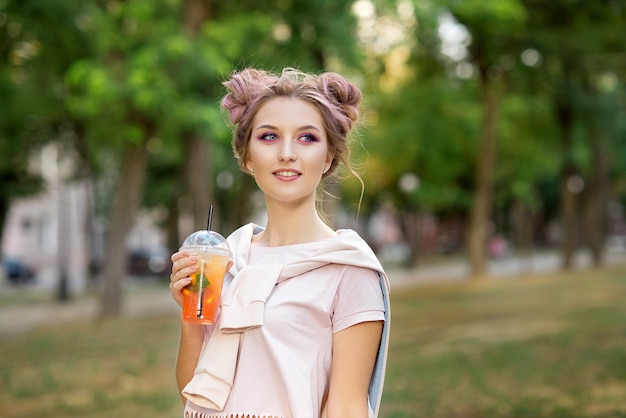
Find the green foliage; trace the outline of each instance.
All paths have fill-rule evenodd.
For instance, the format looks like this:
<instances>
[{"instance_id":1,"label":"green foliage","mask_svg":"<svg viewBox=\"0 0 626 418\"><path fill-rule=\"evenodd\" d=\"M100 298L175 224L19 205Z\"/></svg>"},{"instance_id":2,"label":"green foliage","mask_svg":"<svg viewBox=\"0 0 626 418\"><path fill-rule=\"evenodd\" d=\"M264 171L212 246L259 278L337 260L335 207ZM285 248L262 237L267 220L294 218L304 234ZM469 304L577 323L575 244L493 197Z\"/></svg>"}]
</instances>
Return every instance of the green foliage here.
<instances>
[{"instance_id":1,"label":"green foliage","mask_svg":"<svg viewBox=\"0 0 626 418\"><path fill-rule=\"evenodd\" d=\"M596 163L592 159L593 147L600 149L607 159L611 185L610 198L623 199L623 190L618 185L623 174L624 165L615 156L622 155L620 144L625 132L619 128L620 112L619 97L624 97L624 71L615 59L626 47L625 38L613 30L626 22L626 8L621 2L564 0L547 4L534 0L527 0L523 1L529 12L529 29L526 35L527 42L542 54L542 63L535 68L528 79L536 81L534 91L548 95L553 111L553 118L557 126L571 128L571 137L561 137L559 167L568 164L585 179L590 178ZM613 80L605 85L601 80Z\"/></svg>"},{"instance_id":2,"label":"green foliage","mask_svg":"<svg viewBox=\"0 0 626 418\"><path fill-rule=\"evenodd\" d=\"M250 178L240 175L230 148L230 131L218 103L224 91L221 83L232 70L248 66L277 70L290 65L309 71L336 70L347 74L365 88L365 126L358 134L364 147L354 149L354 161L362 167L366 195L362 211L372 210L383 200L391 200L398 206L441 214L466 211L473 197L473 180L483 117L477 70L482 68L501 99L498 110L495 207L506 208L515 200L534 208L558 195L556 176L564 161L573 161L584 176L591 174L592 163L588 140L591 125L600 127L598 133L610 155L611 190L617 200L625 200L624 171L624 73L620 59L625 44L621 31L626 14L622 2L571 0L547 2L536 0L451 0L400 2L384 0L372 1L377 17L369 33L356 31L362 23L352 12L353 0L303 0L212 2L210 19L193 35L184 27L182 3L174 0L126 1L21 0L0 2L0 94L3 100L0 121L0 190L6 199L36 190L42 184L26 168L31 151L52 140L78 150L82 166L90 166L92 175L102 177L124 143L146 141L150 156L145 205L158 205L184 193L178 173L182 163L181 137L194 136L211 142L215 180L220 172L233 175L231 188L217 188L217 199L224 208L245 207L242 196L249 196ZM469 54L461 62L442 56L438 23L443 13L452 15L470 32ZM565 151L562 147L555 104L571 104L574 110L573 145ZM342 190L347 206L359 200L360 183L349 177ZM399 179L408 172L419 177L419 187L409 192L400 190ZM403 35L384 48L374 48L370 42L382 42L399 28ZM536 63L524 63L523 54L531 50L539 55ZM461 64L474 72L459 76Z\"/></svg>"},{"instance_id":3,"label":"green foliage","mask_svg":"<svg viewBox=\"0 0 626 418\"><path fill-rule=\"evenodd\" d=\"M64 0L54 1L39 1L25 0L18 2L1 2L0 7L0 95L1 99L0 126L0 222L1 232L6 208L13 198L30 195L41 191L44 185L41 173L30 170L31 154L53 138L63 141L68 137L67 115L64 105L63 73L71 63L83 54L87 47L83 39L79 35L73 19L83 8L76 2Z\"/></svg>"},{"instance_id":4,"label":"green foliage","mask_svg":"<svg viewBox=\"0 0 626 418\"><path fill-rule=\"evenodd\" d=\"M512 32L521 29L527 18L527 11L519 0L503 0L488 2L477 0L464 0L460 1L445 1L444 3L460 22L471 28L473 34L477 32L493 36L500 33L510 34Z\"/></svg>"},{"instance_id":5,"label":"green foliage","mask_svg":"<svg viewBox=\"0 0 626 418\"><path fill-rule=\"evenodd\" d=\"M367 186L366 191L375 201L381 190L387 191L382 197L390 198L400 204L412 201L415 206L431 211L462 209L467 205L468 182L466 176L471 169L468 157L476 153L477 120L480 110L473 101L466 101L466 88L449 88L446 75L410 78L395 90L382 97L375 107L378 124L363 138L364 146L368 153L364 179ZM398 182L401 176L408 172L416 173L420 180L419 187L408 195L399 188Z\"/></svg>"},{"instance_id":6,"label":"green foliage","mask_svg":"<svg viewBox=\"0 0 626 418\"><path fill-rule=\"evenodd\" d=\"M500 111L501 115L500 131L501 139L498 150L500 164L496 168L496 205L500 206L514 200L523 202L530 207L536 205L539 197L535 185L538 183L558 176L559 165L554 163L560 160L560 154L561 150L558 144L558 133L552 119L551 109L543 96L511 95L505 97Z\"/></svg>"}]
</instances>

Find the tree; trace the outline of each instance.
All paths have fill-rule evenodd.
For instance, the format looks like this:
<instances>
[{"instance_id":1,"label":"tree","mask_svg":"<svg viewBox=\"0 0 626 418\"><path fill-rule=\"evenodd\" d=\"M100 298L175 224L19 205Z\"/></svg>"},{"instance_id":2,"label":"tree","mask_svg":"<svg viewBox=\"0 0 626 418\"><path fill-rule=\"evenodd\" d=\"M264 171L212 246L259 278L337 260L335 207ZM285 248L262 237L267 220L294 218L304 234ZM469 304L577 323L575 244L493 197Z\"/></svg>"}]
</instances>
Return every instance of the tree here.
<instances>
[{"instance_id":1,"label":"tree","mask_svg":"<svg viewBox=\"0 0 626 418\"><path fill-rule=\"evenodd\" d=\"M124 3L92 4L85 32L96 40L93 58L76 62L68 72L67 80L72 92L66 103L72 114L84 124L86 137L98 145L91 148L113 155L119 155L119 166L114 169L114 184L105 241L105 262L103 267L102 316L106 317L119 314L121 310L121 284L126 272L126 237L133 224L135 215L141 199L148 158L147 147L149 140L157 134L159 127L157 122L165 113L164 101L172 97L172 88L166 74L156 65L160 43L165 41L171 30L171 9L158 2L145 3L132 1Z\"/></svg>"},{"instance_id":2,"label":"tree","mask_svg":"<svg viewBox=\"0 0 626 418\"><path fill-rule=\"evenodd\" d=\"M533 0L523 0L530 16L528 38L542 54L545 64L540 67L541 71L542 86L551 92L555 119L559 126L563 158L560 177L563 269L572 268L574 253L581 241L580 214L580 197L586 200L586 229L595 264L602 263L602 251L606 229L606 210L608 202L608 175L611 163L611 137L615 136L615 131L604 129L602 121L611 118L616 109L603 106L603 94L598 88L601 78L618 67L613 57L623 53L626 44L618 29L623 25L626 13L626 8L623 3L606 1L588 2L577 0L563 0L546 4ZM586 182L585 193L580 193ZM579 132L586 132L583 139ZM584 182L585 172L589 181Z\"/></svg>"},{"instance_id":3,"label":"tree","mask_svg":"<svg viewBox=\"0 0 626 418\"><path fill-rule=\"evenodd\" d=\"M470 274L475 277L482 277L486 272L486 249L490 226L498 131L497 124L499 117L497 113L505 87L500 83L507 69L506 57L515 47L515 40L526 21L526 12L516 0L494 2L468 1L460 3L448 2L450 11L460 23L467 27L471 35L468 59L477 70L483 108L482 140L476 163L476 172L473 203L470 213L467 236L467 248L470 266Z\"/></svg>"},{"instance_id":4,"label":"tree","mask_svg":"<svg viewBox=\"0 0 626 418\"><path fill-rule=\"evenodd\" d=\"M346 10L340 9L348 2L326 2L323 7L336 12L333 18L315 19L309 28L298 28L296 23L303 23L301 10L313 10L314 2L303 3L279 16L279 24L299 29L278 36L279 28L265 11L272 9L262 2L235 5L208 1L187 1L182 9L170 1L144 2L133 0L125 2L105 2L93 7L86 32L96 40L97 49L93 58L75 63L68 73L68 83L73 88L68 103L75 117L85 125L85 135L99 148L98 152L113 156L120 166L110 172L118 179L114 183L106 241L102 314L106 316L119 314L121 307L121 286L124 269L125 240L140 202L147 168L160 166L151 164L151 160L161 161L167 167L166 173L179 172L177 179L187 179L169 188L170 193L191 196L195 229L205 226L208 205L213 199L212 165L219 154L215 149L227 144L227 134L217 99L222 94L221 81L233 68L232 64L254 58L260 66L271 67L284 63L302 62L304 69L316 68L321 56L328 56L319 41L323 32L318 30L339 19L344 19ZM176 235L177 198L171 195L163 201L168 202L170 230ZM174 159L166 156L157 157L159 148L174 153ZM316 46L311 53L297 45ZM177 239L170 238L171 246Z\"/></svg>"},{"instance_id":5,"label":"tree","mask_svg":"<svg viewBox=\"0 0 626 418\"><path fill-rule=\"evenodd\" d=\"M248 176L242 175L231 156L230 133L224 117L219 113L218 100L224 91L221 82L233 69L251 65L265 69L278 70L288 66L296 66L306 71L319 71L329 62L341 62L355 65L354 40L344 35L351 32L350 17L347 7L350 1L335 2L300 2L297 7L267 2L240 2L235 5L217 2L194 1L187 3L188 29L183 31L185 36L177 36L178 53L167 57L163 64L178 81L178 95L175 122L169 123L167 137L186 138L173 145L164 144L165 151L153 156L151 164L155 171L149 176L146 197L151 205L168 202L169 245L174 249L180 244L177 228L179 201L190 202L193 208L195 229L206 225L207 208L210 202L218 205L214 222L227 231L249 218L252 208L251 199L254 183ZM207 147L207 151L179 151L178 143ZM312 11L328 11L325 19L311 19ZM327 43L328 37L342 33L342 42ZM169 193L167 197L162 193L164 180L176 183L167 187ZM191 192L192 179L205 183L194 187L195 192ZM206 163L194 162L185 155L206 160ZM163 178L159 173L168 173L169 180ZM214 184L219 176L221 188ZM184 170L174 175L178 167ZM213 188L214 198L209 197Z\"/></svg>"},{"instance_id":6,"label":"tree","mask_svg":"<svg viewBox=\"0 0 626 418\"><path fill-rule=\"evenodd\" d=\"M0 2L0 95L2 99L2 115L0 119L0 206L0 238L10 203L15 198L34 194L42 190L44 184L40 174L28 170L30 156L44 144L68 137L71 126L63 105L62 84L64 72L73 61L85 53L86 46L77 34L79 32L72 19L82 8L71 1L46 2L25 0L18 2ZM57 29L53 31L47 30L52 24Z\"/></svg>"},{"instance_id":7,"label":"tree","mask_svg":"<svg viewBox=\"0 0 626 418\"><path fill-rule=\"evenodd\" d=\"M419 153L437 158L434 149L455 154L456 158L439 159L438 174L445 181L434 184L431 177L435 171L425 171L425 159L413 161L413 166L423 174L420 189L413 194L423 205L427 203L426 196L440 200L450 196L452 191L460 189L456 206L463 215L469 210L466 245L472 275L478 277L485 273L487 239L491 222L492 195L495 181L496 151L498 140L498 111L507 90L507 72L511 70L511 54L518 48L516 41L525 21L525 12L515 0L486 3L478 1L450 2L446 1L438 2L436 7L420 8L414 54L423 58L413 61L413 73L421 76L409 79L403 86L402 99L399 103L419 103L424 105L406 110L405 130L422 134L431 140ZM432 74L438 72L441 83L438 91L410 98L411 93L420 90L427 92L428 88L410 86L417 83L431 83L438 78ZM445 36L450 30L456 37L452 42L452 49L448 51ZM478 113L472 95L479 96L482 109ZM400 157L401 161L413 154L409 152ZM460 141L464 146L453 145L452 140ZM462 39L458 36L464 30L468 32ZM481 117L483 121L477 126L476 120ZM474 181L467 181L473 172ZM440 100L452 100L447 105Z\"/></svg>"},{"instance_id":8,"label":"tree","mask_svg":"<svg viewBox=\"0 0 626 418\"><path fill-rule=\"evenodd\" d=\"M19 2L0 2L0 56L0 90L3 101L3 112L0 121L0 228L1 238L8 208L13 199L34 194L43 190L47 185L42 173L30 169L30 161L44 145L55 143L61 152L74 147L78 128L63 104L65 91L63 80L65 72L72 63L89 53L89 44L80 36L79 19L84 11L84 4L67 0L51 1L36 1L27 0ZM62 301L69 297L66 273L67 256L61 247L58 251L59 270L56 297ZM67 178L60 180L69 182L77 179L72 173Z\"/></svg>"}]
</instances>

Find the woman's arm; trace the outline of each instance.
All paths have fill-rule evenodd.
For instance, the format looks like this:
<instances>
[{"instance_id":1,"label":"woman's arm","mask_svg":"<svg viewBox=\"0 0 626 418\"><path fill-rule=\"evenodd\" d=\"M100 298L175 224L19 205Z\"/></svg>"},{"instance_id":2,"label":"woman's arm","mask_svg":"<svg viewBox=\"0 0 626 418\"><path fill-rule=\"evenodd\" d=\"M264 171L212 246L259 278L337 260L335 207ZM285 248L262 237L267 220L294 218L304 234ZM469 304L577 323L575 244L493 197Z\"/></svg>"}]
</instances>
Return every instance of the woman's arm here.
<instances>
[{"instance_id":1,"label":"woman's arm","mask_svg":"<svg viewBox=\"0 0 626 418\"><path fill-rule=\"evenodd\" d=\"M202 325L186 323L181 320L181 330L178 353L176 363L176 379L182 402L185 404L186 400L182 394L182 390L192 378L194 373L197 361L199 357L203 342L204 336L204 331ZM197 269L197 257L191 257L188 252L177 252L172 255L172 268L170 288L174 299L178 304L182 306L182 294L183 288L191 282L190 275L194 273Z\"/></svg>"},{"instance_id":2,"label":"woman's arm","mask_svg":"<svg viewBox=\"0 0 626 418\"><path fill-rule=\"evenodd\" d=\"M367 418L368 414L367 397L368 389L381 339L383 327L383 321L373 321L360 323L347 328L334 334L333 339L333 356L328 399L326 407L327 418L341 417Z\"/></svg>"},{"instance_id":3,"label":"woman's arm","mask_svg":"<svg viewBox=\"0 0 626 418\"><path fill-rule=\"evenodd\" d=\"M186 398L181 394L182 390L193 377L195 369L202 347L204 339L204 330L202 325L188 323L181 321L181 331L176 366L176 379L182 402L186 404ZM183 251L174 253L171 258L172 262L172 272L170 276L170 289L174 300L182 307L183 289L192 282L190 277L197 269L198 256L192 256L188 251ZM231 267L232 261L227 265L227 271Z\"/></svg>"},{"instance_id":4,"label":"woman's arm","mask_svg":"<svg viewBox=\"0 0 626 418\"><path fill-rule=\"evenodd\" d=\"M176 363L176 380L183 405L186 403L186 399L182 394L182 390L193 377L195 369L201 350L204 338L203 325L186 323L181 321L181 332L179 346Z\"/></svg>"}]
</instances>

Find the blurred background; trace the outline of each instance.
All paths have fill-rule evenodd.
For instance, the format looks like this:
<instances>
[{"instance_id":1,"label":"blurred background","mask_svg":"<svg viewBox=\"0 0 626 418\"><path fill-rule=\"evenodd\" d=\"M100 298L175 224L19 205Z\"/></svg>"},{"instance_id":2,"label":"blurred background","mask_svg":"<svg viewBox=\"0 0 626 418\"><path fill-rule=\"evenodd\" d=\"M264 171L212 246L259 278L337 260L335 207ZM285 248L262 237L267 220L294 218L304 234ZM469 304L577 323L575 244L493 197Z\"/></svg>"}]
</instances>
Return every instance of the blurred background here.
<instances>
[{"instance_id":1,"label":"blurred background","mask_svg":"<svg viewBox=\"0 0 626 418\"><path fill-rule=\"evenodd\" d=\"M485 283L489 278L549 271L558 274L624 264L626 249L626 73L626 0L356 0L230 0L0 0L0 234L1 238L0 305L12 327L19 330L22 313L15 309L53 302L72 307L85 305L94 318L115 318L136 308L125 302L148 281L162 297L170 273L169 256L190 232L206 227L208 207L214 204L213 228L227 235L244 222L264 223L263 202L252 179L239 171L230 146L231 132L219 107L223 82L232 71L249 66L277 71L290 66L309 72L336 71L356 82L364 91L363 123L356 132L352 158L366 185L362 197L360 182L348 173L342 181L328 185L335 198L327 198L325 208L337 228L356 228L370 243L399 284L446 279ZM59 312L40 314L49 321Z\"/></svg>"}]
</instances>

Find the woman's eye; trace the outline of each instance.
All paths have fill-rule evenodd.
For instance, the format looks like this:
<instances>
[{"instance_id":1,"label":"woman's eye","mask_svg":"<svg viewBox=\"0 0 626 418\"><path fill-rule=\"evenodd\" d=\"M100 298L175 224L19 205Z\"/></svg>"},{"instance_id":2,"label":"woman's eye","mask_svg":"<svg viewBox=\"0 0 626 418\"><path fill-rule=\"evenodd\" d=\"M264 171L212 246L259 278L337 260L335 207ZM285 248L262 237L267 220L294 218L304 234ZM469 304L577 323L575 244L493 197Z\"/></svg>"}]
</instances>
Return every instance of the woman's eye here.
<instances>
[{"instance_id":1,"label":"woman's eye","mask_svg":"<svg viewBox=\"0 0 626 418\"><path fill-rule=\"evenodd\" d=\"M317 137L311 134L304 134L299 137L299 139L300 141L305 142L316 142L318 141Z\"/></svg>"},{"instance_id":2,"label":"woman's eye","mask_svg":"<svg viewBox=\"0 0 626 418\"><path fill-rule=\"evenodd\" d=\"M277 135L273 133L265 133L259 137L259 139L267 141L274 141L278 139Z\"/></svg>"}]
</instances>

